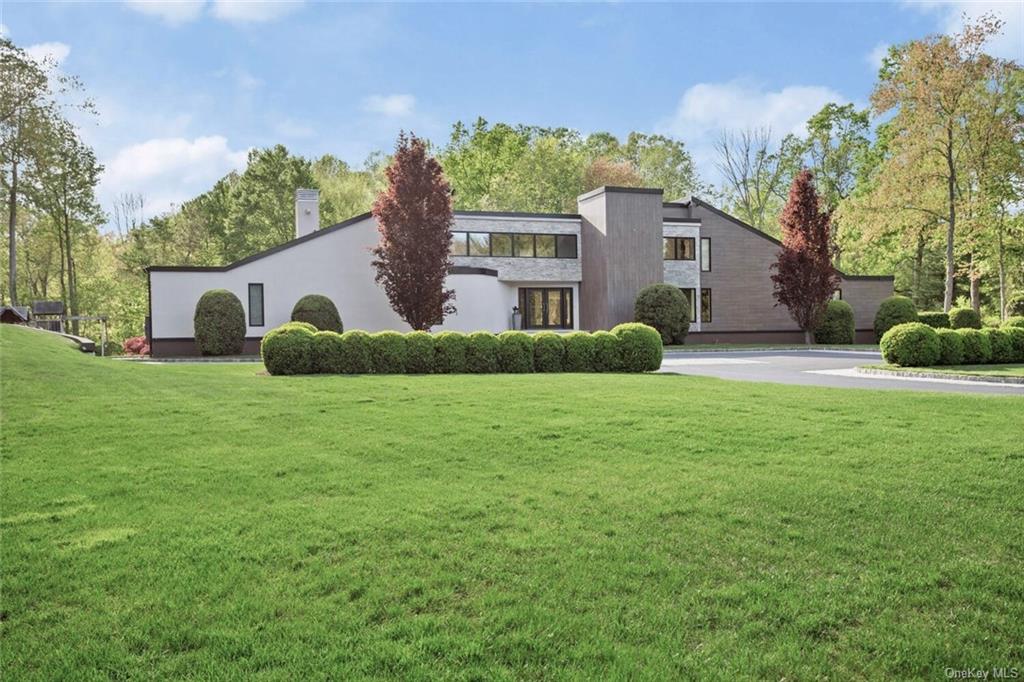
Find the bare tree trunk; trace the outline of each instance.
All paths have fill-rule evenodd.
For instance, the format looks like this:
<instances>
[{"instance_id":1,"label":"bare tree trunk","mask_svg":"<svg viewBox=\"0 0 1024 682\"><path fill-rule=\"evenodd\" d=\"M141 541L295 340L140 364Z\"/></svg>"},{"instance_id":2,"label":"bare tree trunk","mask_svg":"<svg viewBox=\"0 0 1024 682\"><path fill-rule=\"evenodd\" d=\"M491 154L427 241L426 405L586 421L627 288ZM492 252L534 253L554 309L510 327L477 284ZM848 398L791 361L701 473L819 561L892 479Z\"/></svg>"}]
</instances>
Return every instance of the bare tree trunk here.
<instances>
[{"instance_id":1,"label":"bare tree trunk","mask_svg":"<svg viewBox=\"0 0 1024 682\"><path fill-rule=\"evenodd\" d=\"M954 244L956 220L956 207L955 203L956 191L956 174L953 156L953 130L951 124L947 128L947 137L946 158L948 173L948 194L949 214L946 237L946 267L945 276L944 311L948 312L951 308L953 303L955 279Z\"/></svg>"},{"instance_id":2,"label":"bare tree trunk","mask_svg":"<svg viewBox=\"0 0 1024 682\"><path fill-rule=\"evenodd\" d=\"M11 170L11 182L8 200L8 219L9 257L8 269L10 302L12 306L17 306L16 241L17 194L18 174L18 161L13 160Z\"/></svg>"},{"instance_id":3,"label":"bare tree trunk","mask_svg":"<svg viewBox=\"0 0 1024 682\"><path fill-rule=\"evenodd\" d=\"M918 235L917 245L914 263L914 270L913 299L917 305L921 305L922 297L923 263L924 258L925 242L924 234L922 230Z\"/></svg>"},{"instance_id":4,"label":"bare tree trunk","mask_svg":"<svg viewBox=\"0 0 1024 682\"><path fill-rule=\"evenodd\" d=\"M812 341L811 332L812 331L804 329L804 339L805 345L811 345Z\"/></svg>"}]
</instances>

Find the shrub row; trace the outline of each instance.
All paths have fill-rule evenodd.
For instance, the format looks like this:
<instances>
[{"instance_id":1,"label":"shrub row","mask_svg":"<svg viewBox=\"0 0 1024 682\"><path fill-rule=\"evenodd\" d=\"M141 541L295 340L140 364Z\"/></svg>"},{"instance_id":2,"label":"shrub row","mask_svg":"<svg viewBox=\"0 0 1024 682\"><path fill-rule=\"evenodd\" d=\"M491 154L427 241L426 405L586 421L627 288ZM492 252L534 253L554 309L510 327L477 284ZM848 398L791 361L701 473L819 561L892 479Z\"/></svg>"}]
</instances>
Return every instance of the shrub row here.
<instances>
[{"instance_id":1,"label":"shrub row","mask_svg":"<svg viewBox=\"0 0 1024 682\"><path fill-rule=\"evenodd\" d=\"M402 374L573 372L642 372L658 370L662 360L662 337L653 327L637 323L620 324L610 332L573 332L565 335L545 331L532 335L519 331L471 333L444 332L434 335L424 332L401 333L388 331L371 334L356 330L342 333L319 331L308 322L289 322L268 332L263 338L261 352L266 369L271 375L324 374Z\"/></svg>"},{"instance_id":2,"label":"shrub row","mask_svg":"<svg viewBox=\"0 0 1024 682\"><path fill-rule=\"evenodd\" d=\"M897 325L890 329L882 338L880 346L883 357L888 364L911 367L919 366L1024 362L1024 328L1007 325L1000 329L984 328L935 329L918 321Z\"/></svg>"}]
</instances>

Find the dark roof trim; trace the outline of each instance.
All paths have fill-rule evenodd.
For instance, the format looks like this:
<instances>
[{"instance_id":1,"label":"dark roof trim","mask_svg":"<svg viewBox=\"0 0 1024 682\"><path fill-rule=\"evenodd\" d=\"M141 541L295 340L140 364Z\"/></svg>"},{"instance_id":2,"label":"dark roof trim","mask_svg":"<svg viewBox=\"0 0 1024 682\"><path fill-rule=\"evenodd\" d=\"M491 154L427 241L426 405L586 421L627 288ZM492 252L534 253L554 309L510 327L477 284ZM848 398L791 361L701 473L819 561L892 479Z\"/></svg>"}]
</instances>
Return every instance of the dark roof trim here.
<instances>
[{"instance_id":1,"label":"dark roof trim","mask_svg":"<svg viewBox=\"0 0 1024 682\"><path fill-rule=\"evenodd\" d=\"M679 200L674 202L663 202L663 208L690 208L690 200Z\"/></svg>"},{"instance_id":2,"label":"dark roof trim","mask_svg":"<svg viewBox=\"0 0 1024 682\"><path fill-rule=\"evenodd\" d=\"M224 272L271 255L281 251L363 221L372 216L369 211L344 221L281 244L225 266L150 266L146 268L146 272Z\"/></svg>"},{"instance_id":3,"label":"dark roof trim","mask_svg":"<svg viewBox=\"0 0 1024 682\"><path fill-rule=\"evenodd\" d=\"M715 214L755 234L760 237L769 241L778 246L782 246L782 242L768 234L719 209L696 197L692 197L691 202L697 206L705 208ZM849 275L837 269L836 271L844 280L893 280L895 276L889 275Z\"/></svg>"},{"instance_id":4,"label":"dark roof trim","mask_svg":"<svg viewBox=\"0 0 1024 682\"><path fill-rule=\"evenodd\" d=\"M695 224L699 225L702 222L700 218L681 218L663 217L662 223L665 223L682 224L682 223Z\"/></svg>"},{"instance_id":5,"label":"dark roof trim","mask_svg":"<svg viewBox=\"0 0 1024 682\"><path fill-rule=\"evenodd\" d=\"M659 195L663 194L663 190L659 188L643 188L631 187L609 186L602 186L576 197L578 202L590 199L605 193L621 193L644 194L655 194Z\"/></svg>"},{"instance_id":6,"label":"dark roof trim","mask_svg":"<svg viewBox=\"0 0 1024 682\"><path fill-rule=\"evenodd\" d=\"M517 212L501 211L454 211L453 214L457 217L499 217L522 218L542 218L565 219L580 220L581 216L577 214L549 213Z\"/></svg>"},{"instance_id":7,"label":"dark roof trim","mask_svg":"<svg viewBox=\"0 0 1024 682\"><path fill-rule=\"evenodd\" d=\"M479 267L463 266L454 266L449 269L449 274L458 275L482 275L494 277L498 277L498 271L493 269Z\"/></svg>"}]
</instances>

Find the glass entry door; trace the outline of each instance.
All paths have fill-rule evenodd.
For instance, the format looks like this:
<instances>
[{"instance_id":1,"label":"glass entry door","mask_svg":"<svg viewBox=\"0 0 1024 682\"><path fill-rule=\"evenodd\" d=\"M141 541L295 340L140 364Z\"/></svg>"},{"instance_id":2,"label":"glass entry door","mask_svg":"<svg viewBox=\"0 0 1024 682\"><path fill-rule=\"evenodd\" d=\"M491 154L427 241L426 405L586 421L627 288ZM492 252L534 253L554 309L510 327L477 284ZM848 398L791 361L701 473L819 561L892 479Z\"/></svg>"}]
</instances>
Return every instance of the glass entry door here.
<instances>
[{"instance_id":1,"label":"glass entry door","mask_svg":"<svg viewBox=\"0 0 1024 682\"><path fill-rule=\"evenodd\" d=\"M528 329L573 329L573 313L572 288L523 288L519 290L520 308L523 314L524 326Z\"/></svg>"}]
</instances>

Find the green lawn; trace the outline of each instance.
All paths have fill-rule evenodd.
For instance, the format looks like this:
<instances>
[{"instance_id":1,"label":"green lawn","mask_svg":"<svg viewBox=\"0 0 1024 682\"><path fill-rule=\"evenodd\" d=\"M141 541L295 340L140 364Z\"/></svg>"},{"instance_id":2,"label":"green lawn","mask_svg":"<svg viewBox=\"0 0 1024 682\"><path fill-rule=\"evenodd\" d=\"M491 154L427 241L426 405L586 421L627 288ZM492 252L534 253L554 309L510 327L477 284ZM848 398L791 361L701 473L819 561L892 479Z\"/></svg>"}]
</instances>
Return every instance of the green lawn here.
<instances>
[{"instance_id":1,"label":"green lawn","mask_svg":"<svg viewBox=\"0 0 1024 682\"><path fill-rule=\"evenodd\" d=\"M966 365L933 366L927 367L903 367L884 364L870 365L868 367L900 372L923 372L939 374L969 375L976 376L997 376L1024 377L1024 364L1000 364Z\"/></svg>"},{"instance_id":2,"label":"green lawn","mask_svg":"<svg viewBox=\"0 0 1024 682\"><path fill-rule=\"evenodd\" d=\"M343 377L267 377L254 365L150 365L91 358L38 333L1 326L2 430L0 659L3 679L212 678L694 679L944 678L944 667L1018 666L1024 662L1024 403L1015 397L820 389L669 375Z\"/></svg>"}]
</instances>

